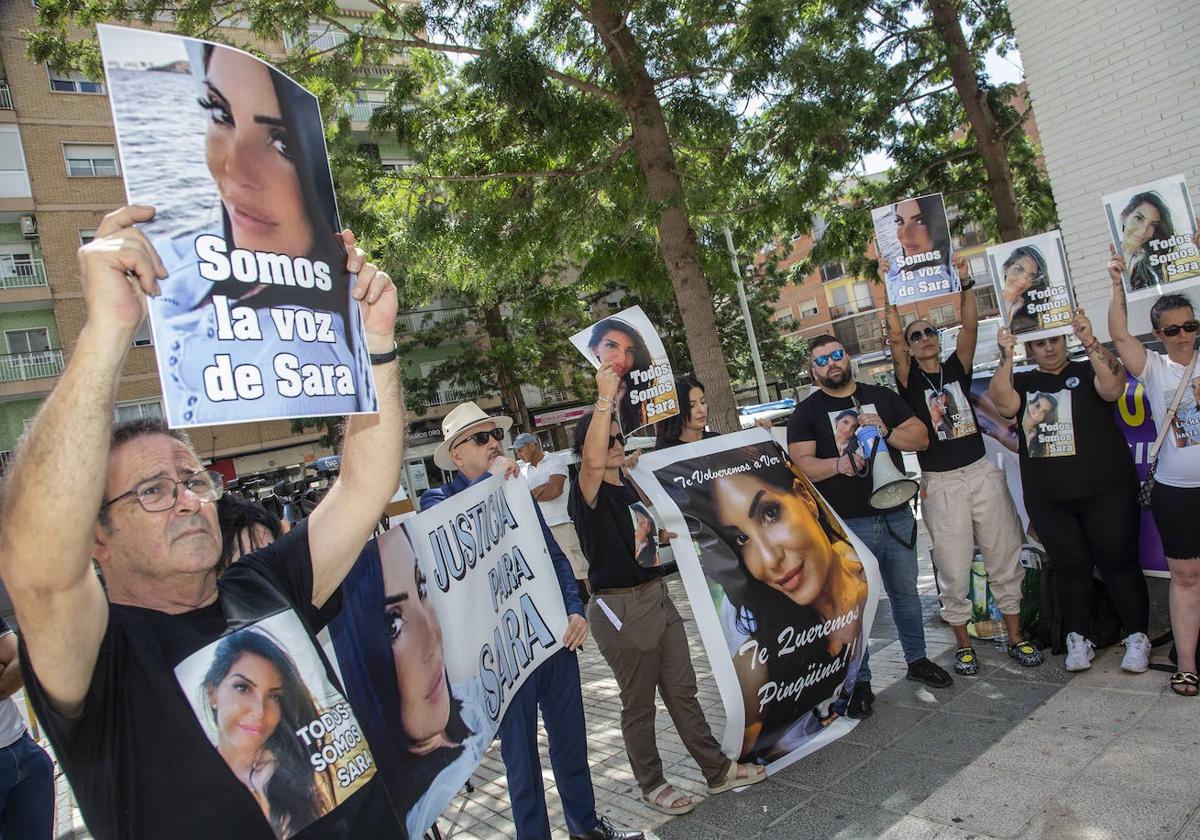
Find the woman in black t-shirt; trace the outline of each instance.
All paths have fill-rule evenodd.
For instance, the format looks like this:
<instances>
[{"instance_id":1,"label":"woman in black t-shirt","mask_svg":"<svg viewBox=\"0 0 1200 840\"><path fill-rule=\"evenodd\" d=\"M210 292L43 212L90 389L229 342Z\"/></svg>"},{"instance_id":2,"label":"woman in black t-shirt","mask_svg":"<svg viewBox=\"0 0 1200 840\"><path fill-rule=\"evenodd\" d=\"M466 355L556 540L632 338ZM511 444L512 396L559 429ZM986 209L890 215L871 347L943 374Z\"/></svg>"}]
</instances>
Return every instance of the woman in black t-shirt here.
<instances>
[{"instance_id":1,"label":"woman in black t-shirt","mask_svg":"<svg viewBox=\"0 0 1200 840\"><path fill-rule=\"evenodd\" d=\"M1095 653L1087 637L1093 588L1093 568L1099 568L1127 635L1122 669L1138 673L1148 669L1148 593L1138 561L1139 512L1136 503L1137 479L1130 448L1116 424L1113 403L1125 393L1126 373L1120 362L1092 334L1091 323L1079 308L1072 325L1091 363L1068 360L1065 337L1057 336L1026 343L1026 353L1038 365L1034 370L1012 373L1015 337L1008 329L1000 332L1001 362L988 388L996 407L1006 416L1019 417L1019 452L1023 493L1030 521L1054 565L1067 647L1066 670L1087 670Z\"/></svg>"},{"instance_id":2,"label":"woman in black t-shirt","mask_svg":"<svg viewBox=\"0 0 1200 840\"><path fill-rule=\"evenodd\" d=\"M675 385L680 403L680 413L655 424L655 449L664 449L684 443L689 443L718 436L719 433L707 429L708 409L706 401L704 385L692 375L683 375L675 378ZM755 424L771 431L771 422L760 418Z\"/></svg>"},{"instance_id":3,"label":"woman in black t-shirt","mask_svg":"<svg viewBox=\"0 0 1200 840\"><path fill-rule=\"evenodd\" d=\"M655 691L660 691L682 741L703 772L711 795L765 779L764 767L732 762L723 755L697 699L697 683L682 622L657 569L642 568L637 559L634 519L641 500L624 475L624 441L614 415L621 379L607 362L595 373L599 396L594 411L581 418L575 429L574 448L580 456L580 472L571 487L568 507L589 565L589 580L594 596L588 605L588 622L601 653L612 669L620 690L622 706L622 735L643 803L669 816L693 810L693 798L666 781L655 739Z\"/></svg>"}]
</instances>

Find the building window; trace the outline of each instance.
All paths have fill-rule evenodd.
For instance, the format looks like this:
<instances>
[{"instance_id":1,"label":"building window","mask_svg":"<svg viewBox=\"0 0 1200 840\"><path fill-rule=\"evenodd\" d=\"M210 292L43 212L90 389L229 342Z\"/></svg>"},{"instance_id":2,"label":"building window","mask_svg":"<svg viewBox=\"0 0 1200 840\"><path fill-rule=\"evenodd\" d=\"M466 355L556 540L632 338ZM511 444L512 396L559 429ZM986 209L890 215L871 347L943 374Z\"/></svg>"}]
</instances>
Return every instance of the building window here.
<instances>
[{"instance_id":1,"label":"building window","mask_svg":"<svg viewBox=\"0 0 1200 840\"><path fill-rule=\"evenodd\" d=\"M953 305L949 304L931 307L929 319L934 326L941 326L955 321L955 313Z\"/></svg>"},{"instance_id":2,"label":"building window","mask_svg":"<svg viewBox=\"0 0 1200 840\"><path fill-rule=\"evenodd\" d=\"M979 282L987 281L988 276L988 266L986 257L983 255L976 255L969 258L969 263L971 275Z\"/></svg>"},{"instance_id":3,"label":"building window","mask_svg":"<svg viewBox=\"0 0 1200 840\"><path fill-rule=\"evenodd\" d=\"M50 90L56 92L92 94L104 94L104 87L102 82L92 80L77 72L61 72L48 67Z\"/></svg>"},{"instance_id":4,"label":"building window","mask_svg":"<svg viewBox=\"0 0 1200 840\"><path fill-rule=\"evenodd\" d=\"M399 174L414 165L414 161L410 160L396 159L385 159L380 162L381 169L385 172L393 174Z\"/></svg>"},{"instance_id":5,"label":"building window","mask_svg":"<svg viewBox=\"0 0 1200 840\"><path fill-rule=\"evenodd\" d=\"M111 145L68 144L63 144L68 176L79 177L111 177L120 175L115 148Z\"/></svg>"},{"instance_id":6,"label":"building window","mask_svg":"<svg viewBox=\"0 0 1200 840\"><path fill-rule=\"evenodd\" d=\"M161 400L157 399L139 401L117 404L114 411L114 420L118 423L139 419L148 418L163 419Z\"/></svg>"},{"instance_id":7,"label":"building window","mask_svg":"<svg viewBox=\"0 0 1200 840\"><path fill-rule=\"evenodd\" d=\"M50 350L48 332L47 328L33 328L31 329L5 331L5 336L8 354L30 353Z\"/></svg>"},{"instance_id":8,"label":"building window","mask_svg":"<svg viewBox=\"0 0 1200 840\"><path fill-rule=\"evenodd\" d=\"M81 246L88 244L95 239L97 233L97 229L78 229L79 237Z\"/></svg>"},{"instance_id":9,"label":"building window","mask_svg":"<svg viewBox=\"0 0 1200 840\"><path fill-rule=\"evenodd\" d=\"M981 244L985 242L985 237L983 231L977 226L973 224L965 228L960 238L961 247L972 247Z\"/></svg>"},{"instance_id":10,"label":"building window","mask_svg":"<svg viewBox=\"0 0 1200 840\"><path fill-rule=\"evenodd\" d=\"M823 282L828 282L843 277L846 273L843 265L840 261L821 265L820 271Z\"/></svg>"},{"instance_id":11,"label":"building window","mask_svg":"<svg viewBox=\"0 0 1200 840\"><path fill-rule=\"evenodd\" d=\"M816 299L810 299L800 303L800 315L802 319L815 316L819 313L819 307Z\"/></svg>"},{"instance_id":12,"label":"building window","mask_svg":"<svg viewBox=\"0 0 1200 840\"><path fill-rule=\"evenodd\" d=\"M780 310L775 313L775 322L780 326L789 326L793 324L795 319L790 309L788 310Z\"/></svg>"},{"instance_id":13,"label":"building window","mask_svg":"<svg viewBox=\"0 0 1200 840\"><path fill-rule=\"evenodd\" d=\"M380 149L378 144L372 143L360 143L358 146L358 155L370 161L376 163L380 162Z\"/></svg>"},{"instance_id":14,"label":"building window","mask_svg":"<svg viewBox=\"0 0 1200 840\"><path fill-rule=\"evenodd\" d=\"M995 287L991 285L976 286L975 291L978 314L980 318L996 317L1000 314Z\"/></svg>"},{"instance_id":15,"label":"building window","mask_svg":"<svg viewBox=\"0 0 1200 840\"><path fill-rule=\"evenodd\" d=\"M148 316L142 323L135 334L132 342L132 346L137 347L148 346L152 346L152 333Z\"/></svg>"}]
</instances>

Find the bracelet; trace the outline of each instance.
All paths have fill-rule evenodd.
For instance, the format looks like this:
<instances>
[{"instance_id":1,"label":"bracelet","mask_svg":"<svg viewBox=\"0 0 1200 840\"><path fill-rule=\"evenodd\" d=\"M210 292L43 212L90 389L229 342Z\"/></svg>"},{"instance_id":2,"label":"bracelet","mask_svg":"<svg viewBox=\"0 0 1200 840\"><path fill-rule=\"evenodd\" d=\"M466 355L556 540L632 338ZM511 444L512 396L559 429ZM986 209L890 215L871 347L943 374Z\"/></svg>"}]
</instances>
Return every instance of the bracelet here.
<instances>
[{"instance_id":1,"label":"bracelet","mask_svg":"<svg viewBox=\"0 0 1200 840\"><path fill-rule=\"evenodd\" d=\"M976 283L975 279L972 277L967 277L965 281L960 281L960 291L963 292L969 291L975 287Z\"/></svg>"},{"instance_id":2,"label":"bracelet","mask_svg":"<svg viewBox=\"0 0 1200 840\"><path fill-rule=\"evenodd\" d=\"M610 403L607 407L603 407L599 405L600 404L595 405L595 411L599 413L607 413L612 410L612 406L611 401L608 402Z\"/></svg>"},{"instance_id":3,"label":"bracelet","mask_svg":"<svg viewBox=\"0 0 1200 840\"><path fill-rule=\"evenodd\" d=\"M1090 353L1099 343L1098 339L1093 339L1093 341L1091 344L1084 347L1086 353Z\"/></svg>"},{"instance_id":4,"label":"bracelet","mask_svg":"<svg viewBox=\"0 0 1200 840\"><path fill-rule=\"evenodd\" d=\"M882 435L882 440L887 441L890 437L893 431L894 431L894 427L888 427L887 431Z\"/></svg>"},{"instance_id":5,"label":"bracelet","mask_svg":"<svg viewBox=\"0 0 1200 840\"><path fill-rule=\"evenodd\" d=\"M398 344L393 340L393 345L390 351L380 354L369 354L369 358L371 366L390 363L396 360L398 356Z\"/></svg>"}]
</instances>

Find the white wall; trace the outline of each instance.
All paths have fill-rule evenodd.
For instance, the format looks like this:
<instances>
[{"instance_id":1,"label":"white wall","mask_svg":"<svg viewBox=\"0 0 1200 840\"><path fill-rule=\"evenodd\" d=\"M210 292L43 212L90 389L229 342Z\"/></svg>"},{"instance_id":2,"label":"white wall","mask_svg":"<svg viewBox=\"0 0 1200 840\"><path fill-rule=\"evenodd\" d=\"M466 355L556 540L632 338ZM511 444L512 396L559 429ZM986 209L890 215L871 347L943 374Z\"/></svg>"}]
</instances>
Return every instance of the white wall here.
<instances>
[{"instance_id":1,"label":"white wall","mask_svg":"<svg viewBox=\"0 0 1200 840\"><path fill-rule=\"evenodd\" d=\"M1093 320L1097 335L1107 339L1105 317L1110 289L1105 268L1110 240L1100 196L1121 188L1180 173L1186 176L1194 205L1200 208L1200 1L1191 0L1008 0L1049 172L1077 296ZM1131 327L1135 333L1148 333L1150 300L1131 303ZM1182 290L1200 305L1200 287Z\"/></svg>"}]
</instances>

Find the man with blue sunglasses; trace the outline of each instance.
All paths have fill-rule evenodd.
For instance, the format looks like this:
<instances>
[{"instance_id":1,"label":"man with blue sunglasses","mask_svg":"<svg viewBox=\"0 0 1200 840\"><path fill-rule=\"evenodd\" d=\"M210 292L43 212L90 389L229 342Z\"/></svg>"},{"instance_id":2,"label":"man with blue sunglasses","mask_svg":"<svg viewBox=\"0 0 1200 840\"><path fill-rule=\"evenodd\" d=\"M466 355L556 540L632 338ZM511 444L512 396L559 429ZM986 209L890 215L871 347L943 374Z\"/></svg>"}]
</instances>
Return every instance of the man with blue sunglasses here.
<instances>
[{"instance_id":1,"label":"man with blue sunglasses","mask_svg":"<svg viewBox=\"0 0 1200 840\"><path fill-rule=\"evenodd\" d=\"M873 425L887 445L887 454L901 473L904 469L900 451L922 451L930 445L926 427L896 393L881 386L855 382L850 358L841 342L832 335L821 335L809 340L813 391L797 406L788 423L788 454L854 533L876 557L908 667L907 678L938 688L951 685L951 675L926 657L922 609L917 589L916 524L907 502L887 510L874 509L869 502L873 487L866 453L862 447L859 429ZM874 697L870 684L868 657L865 653L846 710L848 717L861 718L871 715Z\"/></svg>"}]
</instances>

